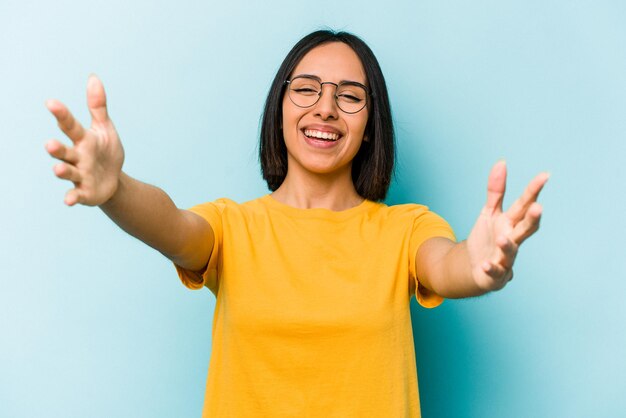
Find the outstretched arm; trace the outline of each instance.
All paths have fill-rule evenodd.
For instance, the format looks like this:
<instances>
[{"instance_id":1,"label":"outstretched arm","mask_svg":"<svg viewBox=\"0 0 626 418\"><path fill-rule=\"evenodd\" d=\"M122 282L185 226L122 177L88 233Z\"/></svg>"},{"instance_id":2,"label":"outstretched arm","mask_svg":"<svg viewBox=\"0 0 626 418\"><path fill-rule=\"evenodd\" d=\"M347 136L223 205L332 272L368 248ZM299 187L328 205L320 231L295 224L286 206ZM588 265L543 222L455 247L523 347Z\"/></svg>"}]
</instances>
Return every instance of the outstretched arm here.
<instances>
[{"instance_id":1,"label":"outstretched arm","mask_svg":"<svg viewBox=\"0 0 626 418\"><path fill-rule=\"evenodd\" d=\"M429 289L446 298L458 298L475 296L503 288L513 278L513 265L520 245L529 237L538 230L542 209L537 200L539 194L549 177L547 173L538 174L529 184L524 192L507 211L501 210L506 186L506 165L503 161L496 164L489 175L487 191L487 200L467 240L458 243L442 238L433 238L422 244L418 252L416 263L418 276L422 284Z\"/></svg>"},{"instance_id":2,"label":"outstretched arm","mask_svg":"<svg viewBox=\"0 0 626 418\"><path fill-rule=\"evenodd\" d=\"M200 270L206 265L214 243L213 231L205 220L192 212L178 209L166 193L159 189L136 180L122 172L124 153L120 139L107 111L104 87L98 77L90 76L87 88L87 101L92 120L91 128L85 129L74 117L64 104L56 100L48 100L45 105L55 117L59 127L72 142L72 146L67 146L54 139L45 144L49 155L61 161L53 167L58 178L71 181L74 186L65 196L65 203L70 206L77 204L100 207L118 226L162 253L176 263L191 270ZM202 251L190 251L191 247L197 249Z\"/></svg>"}]
</instances>

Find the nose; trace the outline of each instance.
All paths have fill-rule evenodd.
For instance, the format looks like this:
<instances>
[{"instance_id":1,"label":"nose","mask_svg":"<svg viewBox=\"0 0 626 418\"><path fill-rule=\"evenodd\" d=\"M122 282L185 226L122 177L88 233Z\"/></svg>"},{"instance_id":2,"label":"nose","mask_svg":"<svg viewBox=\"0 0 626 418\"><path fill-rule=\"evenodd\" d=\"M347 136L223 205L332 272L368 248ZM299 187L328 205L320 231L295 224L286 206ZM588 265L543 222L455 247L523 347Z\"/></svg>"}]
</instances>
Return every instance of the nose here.
<instances>
[{"instance_id":1,"label":"nose","mask_svg":"<svg viewBox=\"0 0 626 418\"><path fill-rule=\"evenodd\" d=\"M334 119L338 119L338 109L334 94L337 86L333 83L323 83L322 85L321 96L315 106L315 115L320 116L323 120Z\"/></svg>"}]
</instances>

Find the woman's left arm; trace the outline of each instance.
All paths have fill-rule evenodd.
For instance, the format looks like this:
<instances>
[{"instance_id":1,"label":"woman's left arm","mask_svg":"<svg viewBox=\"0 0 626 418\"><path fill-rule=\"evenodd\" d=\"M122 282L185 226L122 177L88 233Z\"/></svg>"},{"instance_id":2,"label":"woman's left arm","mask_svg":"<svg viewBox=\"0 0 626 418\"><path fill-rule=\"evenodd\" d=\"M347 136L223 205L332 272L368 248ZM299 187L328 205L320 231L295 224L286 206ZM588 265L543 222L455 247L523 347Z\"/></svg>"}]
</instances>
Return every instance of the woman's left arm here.
<instances>
[{"instance_id":1,"label":"woman's left arm","mask_svg":"<svg viewBox=\"0 0 626 418\"><path fill-rule=\"evenodd\" d=\"M513 265L520 245L529 237L538 230L542 209L541 205L536 201L539 194L549 177L549 173L540 173L529 184L524 192L507 211L503 212L502 207L506 184L506 163L500 160L492 169L488 181L487 201L466 241L455 243L445 238L432 238L421 245L416 256L417 275L422 285L445 298L459 298L475 296L503 288L513 277Z\"/></svg>"}]
</instances>

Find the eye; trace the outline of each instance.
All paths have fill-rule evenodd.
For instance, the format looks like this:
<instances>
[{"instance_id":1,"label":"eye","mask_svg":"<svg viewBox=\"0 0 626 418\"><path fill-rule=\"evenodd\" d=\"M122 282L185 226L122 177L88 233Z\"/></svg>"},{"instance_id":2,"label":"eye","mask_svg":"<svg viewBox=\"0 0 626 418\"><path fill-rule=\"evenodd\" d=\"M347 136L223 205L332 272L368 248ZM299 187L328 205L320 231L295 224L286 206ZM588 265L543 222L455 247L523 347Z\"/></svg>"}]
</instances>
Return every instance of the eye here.
<instances>
[{"instance_id":1,"label":"eye","mask_svg":"<svg viewBox=\"0 0 626 418\"><path fill-rule=\"evenodd\" d=\"M293 91L296 93L304 95L314 95L318 94L318 92L315 88L311 87L306 87L302 86L304 87L292 88L292 92Z\"/></svg>"},{"instance_id":2,"label":"eye","mask_svg":"<svg viewBox=\"0 0 626 418\"><path fill-rule=\"evenodd\" d=\"M320 94L321 87L318 81L307 77L297 77L291 80L290 87L291 92L297 95L302 96L315 96Z\"/></svg>"},{"instance_id":3,"label":"eye","mask_svg":"<svg viewBox=\"0 0 626 418\"><path fill-rule=\"evenodd\" d=\"M365 99L349 93L342 93L338 95L338 99L354 103L358 103Z\"/></svg>"},{"instance_id":4,"label":"eye","mask_svg":"<svg viewBox=\"0 0 626 418\"><path fill-rule=\"evenodd\" d=\"M342 84L338 87L336 95L338 100L344 103L349 104L358 104L363 103L366 99L367 93L364 88L360 85L355 84L348 82L349 83Z\"/></svg>"}]
</instances>

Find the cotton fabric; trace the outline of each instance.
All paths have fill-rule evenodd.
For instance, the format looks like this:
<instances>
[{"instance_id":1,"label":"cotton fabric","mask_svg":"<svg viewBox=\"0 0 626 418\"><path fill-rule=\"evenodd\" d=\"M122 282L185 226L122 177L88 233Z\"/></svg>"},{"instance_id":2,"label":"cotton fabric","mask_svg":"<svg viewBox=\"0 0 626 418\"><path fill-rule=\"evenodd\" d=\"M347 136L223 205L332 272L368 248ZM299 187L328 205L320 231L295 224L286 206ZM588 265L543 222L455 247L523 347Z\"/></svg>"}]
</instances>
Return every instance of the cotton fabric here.
<instances>
[{"instance_id":1,"label":"cotton fabric","mask_svg":"<svg viewBox=\"0 0 626 418\"><path fill-rule=\"evenodd\" d=\"M414 204L390 206L365 200L357 207L338 212L322 209L298 209L283 204L268 195L241 205L225 198L190 208L208 221L215 233L215 243L206 271L199 273L176 267L183 284L191 289L209 288L216 296L210 360L203 417L338 417L420 417L417 375L410 312L410 299L414 293L419 303L427 308L439 305L443 299L420 285L416 276L415 257L420 244L433 237L455 238L450 226L440 217L423 206Z\"/></svg>"}]
</instances>

